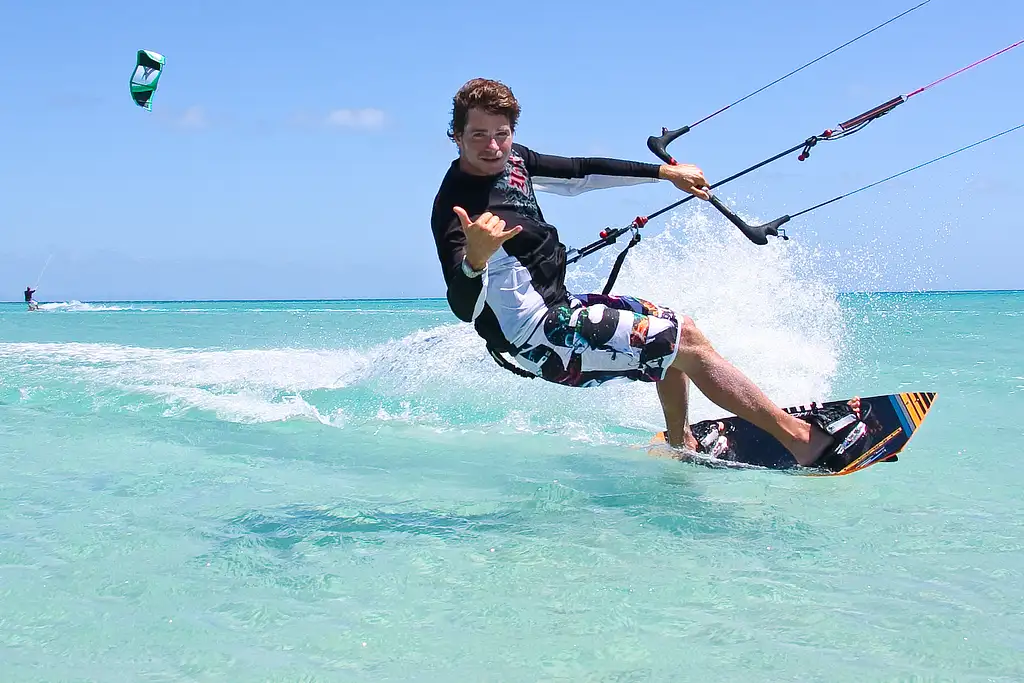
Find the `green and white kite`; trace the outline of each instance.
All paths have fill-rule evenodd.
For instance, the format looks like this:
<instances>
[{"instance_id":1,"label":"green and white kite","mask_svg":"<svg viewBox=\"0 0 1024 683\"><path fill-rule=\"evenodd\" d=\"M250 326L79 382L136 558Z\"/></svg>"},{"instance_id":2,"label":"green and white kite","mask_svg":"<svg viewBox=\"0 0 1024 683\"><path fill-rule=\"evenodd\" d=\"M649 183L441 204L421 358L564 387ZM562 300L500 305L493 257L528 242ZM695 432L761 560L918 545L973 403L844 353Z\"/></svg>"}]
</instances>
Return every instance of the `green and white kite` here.
<instances>
[{"instance_id":1,"label":"green and white kite","mask_svg":"<svg viewBox=\"0 0 1024 683\"><path fill-rule=\"evenodd\" d=\"M137 54L137 63L130 82L130 89L132 97L137 105L144 108L148 111L152 111L152 102L165 61L164 55L148 50L139 50Z\"/></svg>"}]
</instances>

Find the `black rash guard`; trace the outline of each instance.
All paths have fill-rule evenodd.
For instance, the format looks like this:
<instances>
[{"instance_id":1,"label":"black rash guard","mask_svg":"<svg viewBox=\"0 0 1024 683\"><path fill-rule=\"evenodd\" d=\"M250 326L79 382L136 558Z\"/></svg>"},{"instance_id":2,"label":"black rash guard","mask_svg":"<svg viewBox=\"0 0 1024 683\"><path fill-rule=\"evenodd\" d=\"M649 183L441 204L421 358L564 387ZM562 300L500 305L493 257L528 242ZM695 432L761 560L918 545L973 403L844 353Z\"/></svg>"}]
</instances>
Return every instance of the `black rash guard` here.
<instances>
[{"instance_id":1,"label":"black rash guard","mask_svg":"<svg viewBox=\"0 0 1024 683\"><path fill-rule=\"evenodd\" d=\"M431 219L433 235L447 286L447 299L452 312L461 320L473 323L479 335L495 350L514 353L543 321L550 307L568 304L569 295L565 287L566 250L559 240L556 228L545 221L533 188L533 178L582 178L593 175L645 178L658 178L660 165L603 158L562 157L540 154L514 142L503 172L493 176L475 176L461 171L457 159L453 161L435 197ZM522 226L521 232L505 242L488 261L483 273L474 277L464 266L465 236L459 219L452 209L456 205L464 208L472 221L487 210L506 221L506 229Z\"/></svg>"}]
</instances>

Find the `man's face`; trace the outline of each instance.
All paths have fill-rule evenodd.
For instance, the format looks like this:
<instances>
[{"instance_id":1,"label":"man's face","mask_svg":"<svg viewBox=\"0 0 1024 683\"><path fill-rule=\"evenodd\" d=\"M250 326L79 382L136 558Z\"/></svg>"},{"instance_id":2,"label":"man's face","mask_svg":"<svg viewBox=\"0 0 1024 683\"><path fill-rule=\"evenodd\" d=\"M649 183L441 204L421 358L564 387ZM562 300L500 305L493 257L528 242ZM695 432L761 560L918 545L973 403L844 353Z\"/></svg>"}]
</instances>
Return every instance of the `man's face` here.
<instances>
[{"instance_id":1,"label":"man's face","mask_svg":"<svg viewBox=\"0 0 1024 683\"><path fill-rule=\"evenodd\" d=\"M505 115L489 113L483 110L474 108L469 110L465 127L461 135L456 135L456 142L460 151L460 168L465 172L475 175L495 175L502 172L507 161L513 141L513 133L508 119Z\"/></svg>"}]
</instances>

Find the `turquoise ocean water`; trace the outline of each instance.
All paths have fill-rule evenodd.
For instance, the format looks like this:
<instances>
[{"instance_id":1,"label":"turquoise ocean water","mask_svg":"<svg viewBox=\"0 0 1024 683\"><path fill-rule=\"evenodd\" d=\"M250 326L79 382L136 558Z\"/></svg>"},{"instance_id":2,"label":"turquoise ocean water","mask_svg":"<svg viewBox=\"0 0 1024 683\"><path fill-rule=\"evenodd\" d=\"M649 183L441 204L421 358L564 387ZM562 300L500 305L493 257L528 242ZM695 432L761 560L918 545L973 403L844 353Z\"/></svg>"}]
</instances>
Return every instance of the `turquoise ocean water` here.
<instances>
[{"instance_id":1,"label":"turquoise ocean water","mask_svg":"<svg viewBox=\"0 0 1024 683\"><path fill-rule=\"evenodd\" d=\"M935 406L900 461L847 477L816 479L764 471L722 471L654 458L639 447L662 425L653 386L637 384L575 391L515 377L495 366L469 328L455 320L442 300L276 302L52 303L36 314L14 304L0 306L0 675L5 683L63 681L1024 681L1024 524L1020 512L1024 402L1024 292L839 294L819 272L825 257L790 243L757 250L731 238L712 245L671 235L643 242L630 257L617 290L633 292L692 314L717 347L781 404L910 390L939 391ZM597 286L605 261L571 276L577 287ZM702 397L694 395L693 419L721 414Z\"/></svg>"}]
</instances>

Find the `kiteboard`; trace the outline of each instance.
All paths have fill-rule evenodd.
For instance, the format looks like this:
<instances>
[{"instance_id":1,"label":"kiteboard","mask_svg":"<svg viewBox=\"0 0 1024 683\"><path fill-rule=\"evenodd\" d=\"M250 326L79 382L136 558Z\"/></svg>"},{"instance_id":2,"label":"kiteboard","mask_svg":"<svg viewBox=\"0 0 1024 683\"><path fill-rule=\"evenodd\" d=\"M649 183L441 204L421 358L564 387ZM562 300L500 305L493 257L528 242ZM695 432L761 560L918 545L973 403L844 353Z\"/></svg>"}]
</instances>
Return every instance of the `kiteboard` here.
<instances>
[{"instance_id":1,"label":"kiteboard","mask_svg":"<svg viewBox=\"0 0 1024 683\"><path fill-rule=\"evenodd\" d=\"M837 427L840 438L856 445L841 456L829 459L829 464L819 467L801 467L783 445L771 435L743 419L734 416L702 421L691 425L691 429L700 446L697 453L680 449L672 449L672 457L714 467L785 469L811 476L833 476L849 474L883 462L897 462L897 457L923 422L937 395L933 392L910 392L819 403L785 408L786 413L805 418L816 415ZM665 432L659 432L651 441L648 450L668 449Z\"/></svg>"}]
</instances>

